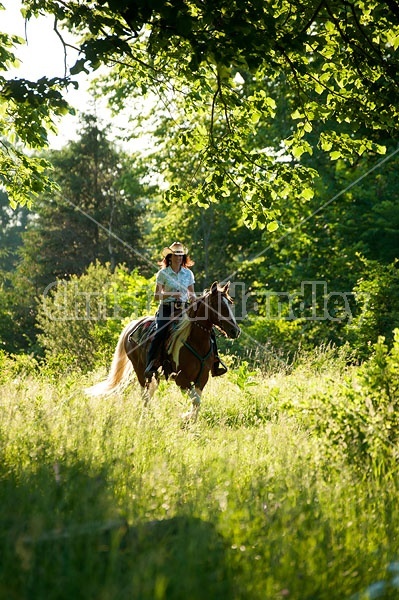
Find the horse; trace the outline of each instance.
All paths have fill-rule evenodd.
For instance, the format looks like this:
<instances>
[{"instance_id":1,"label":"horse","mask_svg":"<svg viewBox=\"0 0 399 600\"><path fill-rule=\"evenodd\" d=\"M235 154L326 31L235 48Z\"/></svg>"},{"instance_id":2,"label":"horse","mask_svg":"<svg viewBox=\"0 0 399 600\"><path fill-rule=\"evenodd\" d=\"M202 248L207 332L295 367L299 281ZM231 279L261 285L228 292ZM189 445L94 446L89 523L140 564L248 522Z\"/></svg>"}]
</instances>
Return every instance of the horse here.
<instances>
[{"instance_id":1,"label":"horse","mask_svg":"<svg viewBox=\"0 0 399 600\"><path fill-rule=\"evenodd\" d=\"M163 373L167 379L171 377L182 391L188 393L192 401L192 409L182 416L187 420L196 420L200 408L202 392L209 378L210 371L215 360L215 350L211 335L214 327L226 337L236 339L241 334L232 310L233 301L229 294L230 281L223 286L214 281L210 289L180 313L179 317L172 319L163 355ZM141 387L145 407L155 390L159 375L149 383L144 374L147 362L147 353L156 328L154 316L145 316L131 322L123 330L118 340L107 379L85 390L89 396L110 395L125 385L133 368Z\"/></svg>"}]
</instances>

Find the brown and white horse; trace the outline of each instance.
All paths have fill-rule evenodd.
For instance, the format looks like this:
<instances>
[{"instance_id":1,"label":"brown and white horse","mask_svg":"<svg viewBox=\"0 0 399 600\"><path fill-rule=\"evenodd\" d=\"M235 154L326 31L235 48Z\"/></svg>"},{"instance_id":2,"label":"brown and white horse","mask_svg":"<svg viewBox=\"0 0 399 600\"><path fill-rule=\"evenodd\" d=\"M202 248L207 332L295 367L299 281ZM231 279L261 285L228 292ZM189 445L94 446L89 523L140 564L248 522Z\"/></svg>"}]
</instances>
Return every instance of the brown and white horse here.
<instances>
[{"instance_id":1,"label":"brown and white horse","mask_svg":"<svg viewBox=\"0 0 399 600\"><path fill-rule=\"evenodd\" d=\"M166 377L171 376L180 389L189 393L192 401L192 408L184 417L196 419L200 407L201 395L206 384L215 358L215 349L211 339L212 330L214 326L227 337L234 339L239 336L240 331L232 311L233 302L229 294L229 282L222 287L215 281L210 288L180 315L178 320L173 322L172 330L167 341L163 369ZM121 333L114 354L109 374L106 380L86 390L87 395L96 396L113 393L126 382L133 367L142 389L146 404L155 389L146 381L144 373L147 362L147 354L155 329L155 317L143 317L129 323Z\"/></svg>"}]
</instances>

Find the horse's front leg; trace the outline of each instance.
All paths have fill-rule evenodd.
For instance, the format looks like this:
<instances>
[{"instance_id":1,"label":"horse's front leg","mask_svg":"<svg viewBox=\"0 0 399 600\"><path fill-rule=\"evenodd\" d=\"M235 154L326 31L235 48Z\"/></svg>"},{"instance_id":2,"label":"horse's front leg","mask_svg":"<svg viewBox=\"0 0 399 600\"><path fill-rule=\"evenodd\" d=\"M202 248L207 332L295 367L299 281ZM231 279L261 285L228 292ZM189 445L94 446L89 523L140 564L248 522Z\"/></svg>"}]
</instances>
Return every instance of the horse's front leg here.
<instances>
[{"instance_id":1,"label":"horse's front leg","mask_svg":"<svg viewBox=\"0 0 399 600\"><path fill-rule=\"evenodd\" d=\"M192 422L196 422L200 408L201 402L201 398L202 390L201 390L193 385L189 390L189 396L192 402L192 408L188 411L182 415L182 418L185 423Z\"/></svg>"},{"instance_id":2,"label":"horse's front leg","mask_svg":"<svg viewBox=\"0 0 399 600\"><path fill-rule=\"evenodd\" d=\"M141 387L141 395L145 409L147 407L151 399L154 395L158 385L158 383L154 376L151 380L146 381L145 385Z\"/></svg>"},{"instance_id":3,"label":"horse's front leg","mask_svg":"<svg viewBox=\"0 0 399 600\"><path fill-rule=\"evenodd\" d=\"M146 408L147 408L148 405L151 398L151 396L148 385L141 387L141 398L143 403L143 407Z\"/></svg>"}]
</instances>

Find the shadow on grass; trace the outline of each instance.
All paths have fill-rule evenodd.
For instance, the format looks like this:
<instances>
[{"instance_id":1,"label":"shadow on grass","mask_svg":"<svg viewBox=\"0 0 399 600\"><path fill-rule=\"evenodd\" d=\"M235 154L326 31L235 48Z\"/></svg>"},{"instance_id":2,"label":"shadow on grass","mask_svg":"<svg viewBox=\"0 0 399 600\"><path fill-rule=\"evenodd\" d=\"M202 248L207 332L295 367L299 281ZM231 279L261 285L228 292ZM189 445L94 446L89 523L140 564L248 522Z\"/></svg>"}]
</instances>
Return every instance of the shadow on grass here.
<instances>
[{"instance_id":1,"label":"shadow on grass","mask_svg":"<svg viewBox=\"0 0 399 600\"><path fill-rule=\"evenodd\" d=\"M216 530L213 524L188 516L182 516L130 526L120 519L102 473L89 476L83 464L63 469L61 482L56 481L51 467L39 467L35 472L18 477L1 473L0 492L2 534L0 538L0 597L9 599L44 600L82 599L89 600L162 600L219 600L234 597L229 570L226 563L226 542Z\"/></svg>"}]
</instances>

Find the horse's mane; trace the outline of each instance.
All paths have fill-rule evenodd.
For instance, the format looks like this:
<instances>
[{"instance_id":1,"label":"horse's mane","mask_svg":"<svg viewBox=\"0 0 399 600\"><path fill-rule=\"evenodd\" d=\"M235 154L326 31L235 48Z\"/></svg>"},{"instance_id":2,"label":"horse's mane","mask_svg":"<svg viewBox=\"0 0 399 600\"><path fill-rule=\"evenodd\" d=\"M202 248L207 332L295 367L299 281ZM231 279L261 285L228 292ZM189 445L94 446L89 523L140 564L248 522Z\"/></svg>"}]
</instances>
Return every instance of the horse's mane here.
<instances>
[{"instance_id":1,"label":"horse's mane","mask_svg":"<svg viewBox=\"0 0 399 600\"><path fill-rule=\"evenodd\" d=\"M181 315L180 319L170 337L168 345L168 352L172 357L174 362L178 367L178 360L181 347L183 346L189 336L197 310L195 306L200 304L206 300L211 294L211 290L205 290L202 296L196 299L194 303L185 311ZM233 300L227 292L226 289L218 285L217 291L222 293L229 303L233 303Z\"/></svg>"},{"instance_id":2,"label":"horse's mane","mask_svg":"<svg viewBox=\"0 0 399 600\"><path fill-rule=\"evenodd\" d=\"M168 345L168 354L170 354L175 364L178 365L178 360L181 347L183 346L189 336L196 312L196 310L192 304L187 310L183 312L178 323L177 324L172 333ZM198 304L205 300L210 292L206 289L204 294L196 300L194 304Z\"/></svg>"},{"instance_id":3,"label":"horse's mane","mask_svg":"<svg viewBox=\"0 0 399 600\"><path fill-rule=\"evenodd\" d=\"M187 312L182 314L179 322L176 327L171 334L170 339L168 345L168 354L170 354L175 364L178 365L178 359L180 350L184 343L187 339L190 333L191 329L192 323L187 314Z\"/></svg>"}]
</instances>

